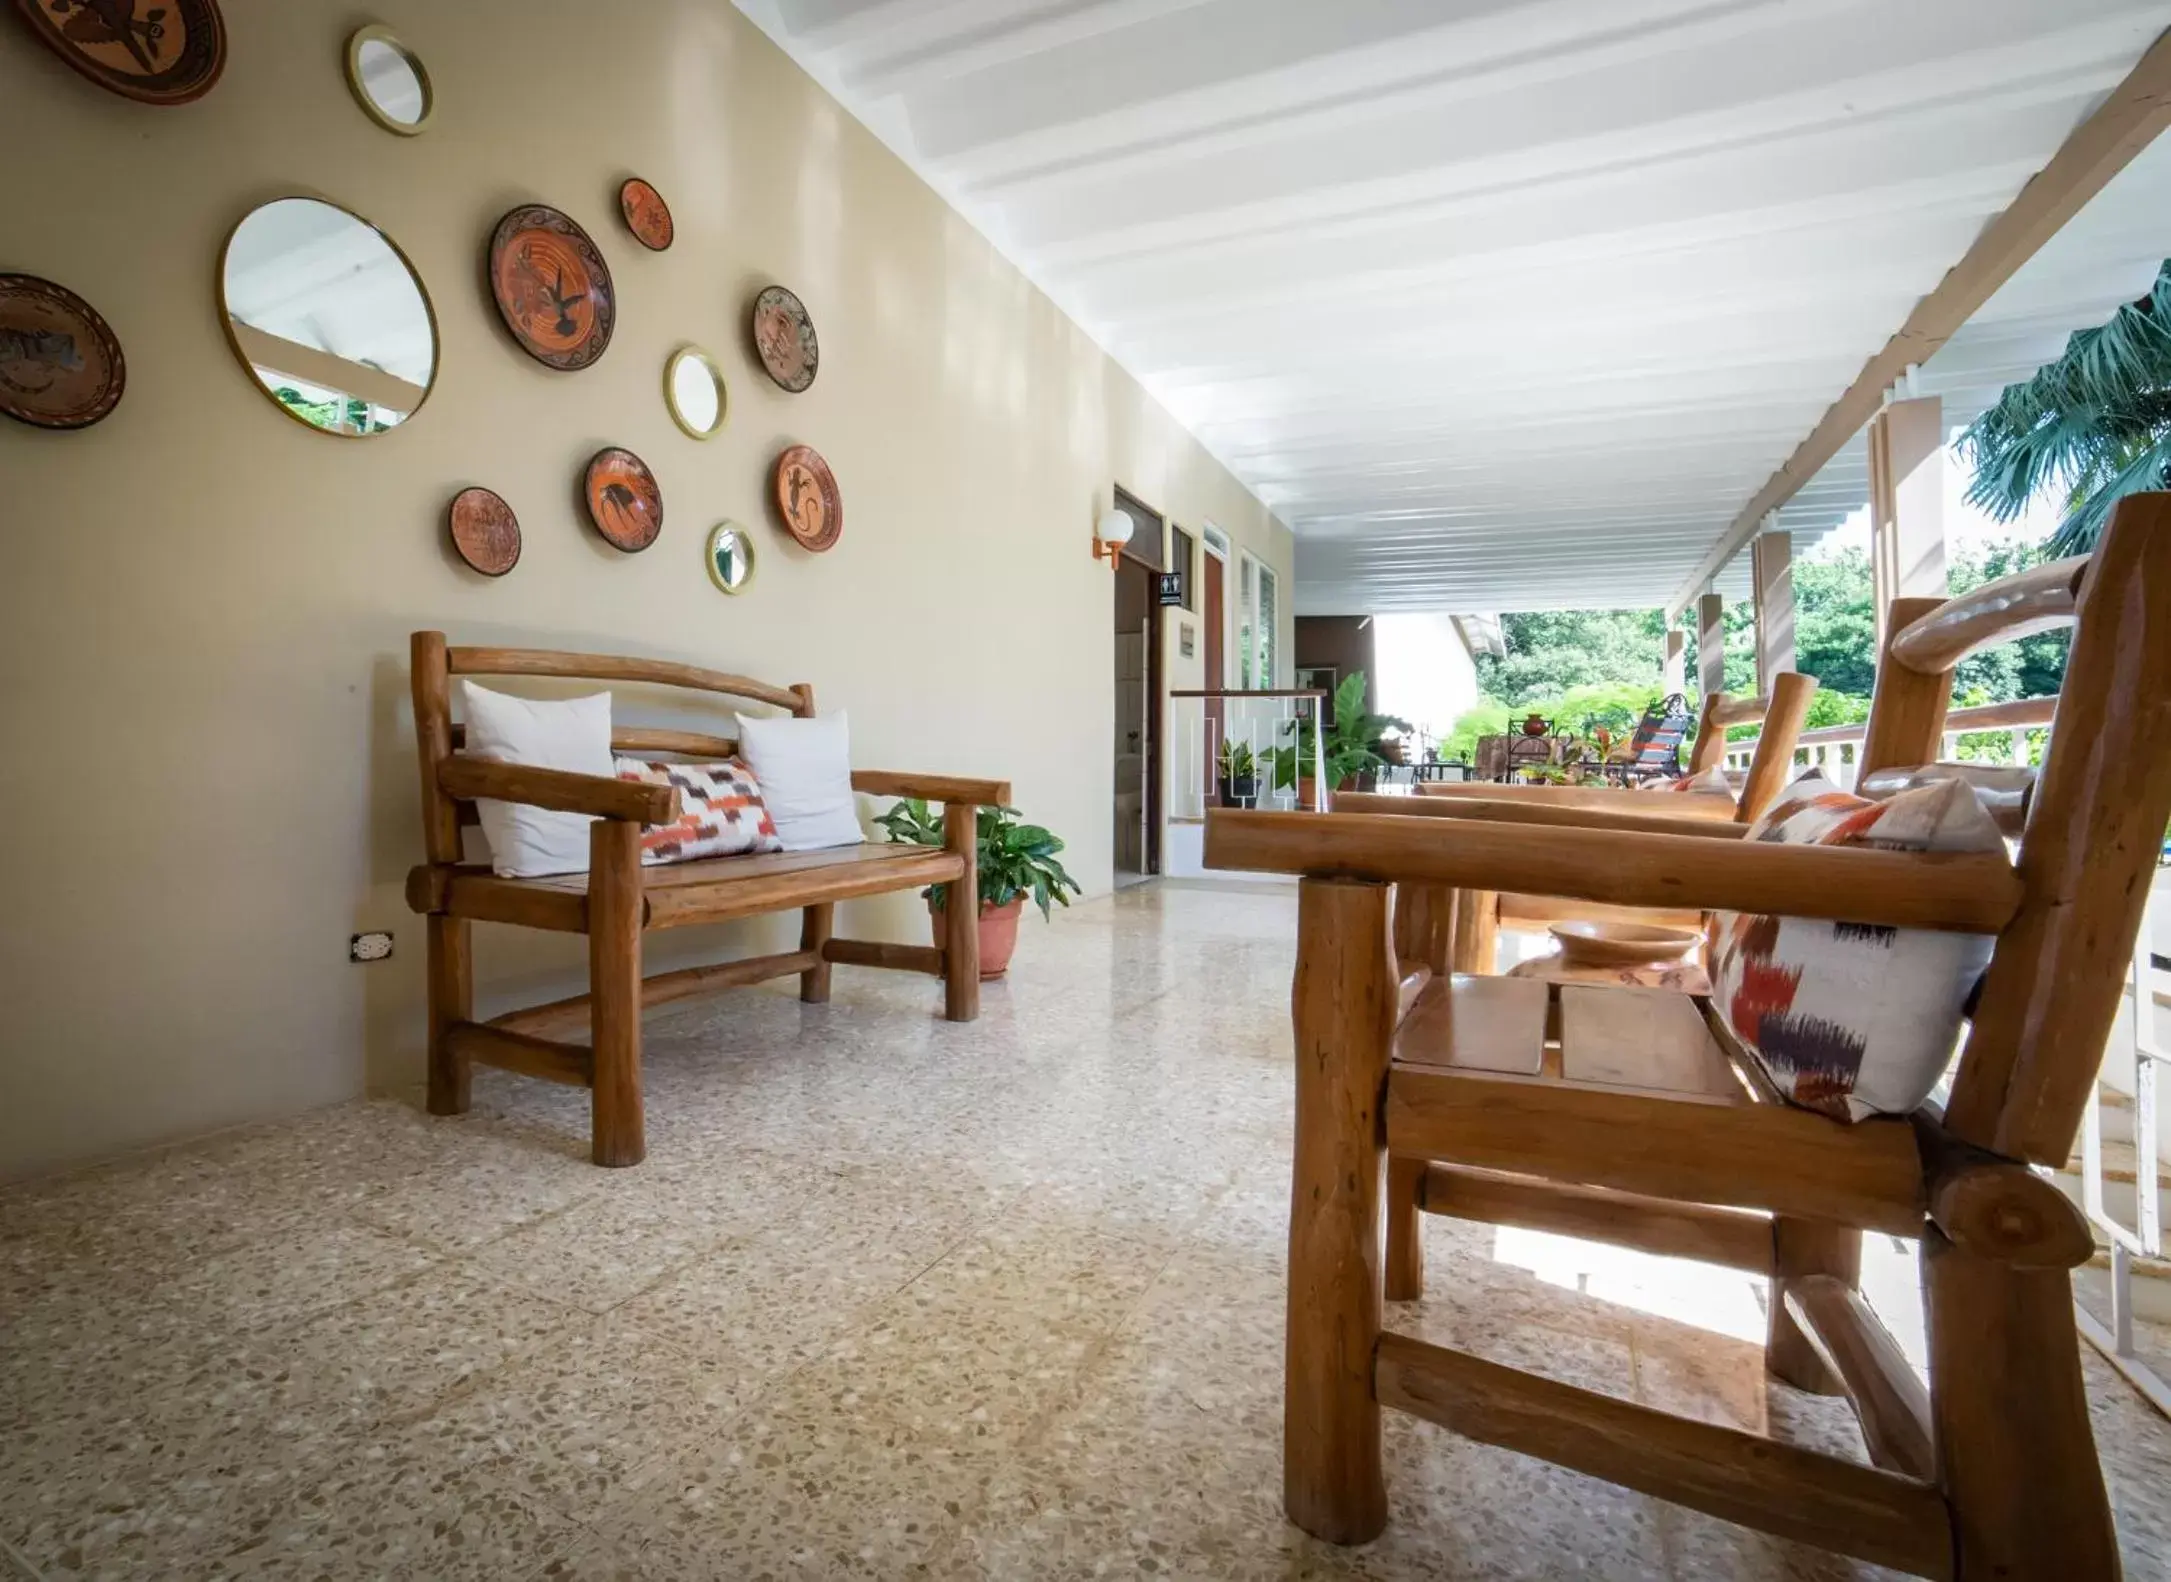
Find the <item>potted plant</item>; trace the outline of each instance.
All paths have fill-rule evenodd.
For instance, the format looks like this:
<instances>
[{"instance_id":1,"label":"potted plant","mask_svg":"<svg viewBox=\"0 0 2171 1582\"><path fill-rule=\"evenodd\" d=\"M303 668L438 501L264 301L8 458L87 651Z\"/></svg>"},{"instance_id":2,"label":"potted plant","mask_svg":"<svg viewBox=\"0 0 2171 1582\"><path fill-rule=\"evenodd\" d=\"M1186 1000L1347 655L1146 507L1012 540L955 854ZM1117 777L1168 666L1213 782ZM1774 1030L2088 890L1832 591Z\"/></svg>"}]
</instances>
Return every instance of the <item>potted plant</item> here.
<instances>
[{"instance_id":1,"label":"potted plant","mask_svg":"<svg viewBox=\"0 0 2171 1582\"><path fill-rule=\"evenodd\" d=\"M1258 791L1257 758L1249 744L1225 737L1218 752L1220 800L1225 804L1249 808L1254 804Z\"/></svg>"},{"instance_id":2,"label":"potted plant","mask_svg":"<svg viewBox=\"0 0 2171 1582\"><path fill-rule=\"evenodd\" d=\"M1268 750L1276 789L1297 789L1300 806L1316 806L1316 789L1311 782L1315 768L1324 764L1325 784L1329 789L1349 789L1358 776L1376 770L1384 760L1374 747L1389 727L1410 734L1415 727L1398 717L1367 713L1364 707L1366 680L1364 673L1355 670L1341 680L1334 694L1331 718L1321 739L1312 719L1291 719L1283 725L1283 734L1291 740Z\"/></svg>"},{"instance_id":3,"label":"potted plant","mask_svg":"<svg viewBox=\"0 0 2171 1582\"><path fill-rule=\"evenodd\" d=\"M1015 808L985 805L978 810L977 847L979 962L982 980L1003 976L1014 951L1023 903L1029 894L1047 919L1052 904L1069 905L1069 893L1082 893L1082 889L1055 858L1065 844L1044 827L1022 823ZM922 798L903 798L876 820L892 841L939 847L945 843L941 819ZM936 943L943 939L947 884L937 884L921 893L928 902Z\"/></svg>"}]
</instances>

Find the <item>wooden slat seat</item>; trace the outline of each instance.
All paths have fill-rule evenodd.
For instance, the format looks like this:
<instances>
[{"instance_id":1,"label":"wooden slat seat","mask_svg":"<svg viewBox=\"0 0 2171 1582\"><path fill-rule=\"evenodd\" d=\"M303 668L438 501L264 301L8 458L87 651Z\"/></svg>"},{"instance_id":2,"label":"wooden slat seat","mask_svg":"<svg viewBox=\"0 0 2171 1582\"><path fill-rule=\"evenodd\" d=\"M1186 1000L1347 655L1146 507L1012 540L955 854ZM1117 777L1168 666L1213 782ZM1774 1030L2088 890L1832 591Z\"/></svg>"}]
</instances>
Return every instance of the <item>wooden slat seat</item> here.
<instances>
[{"instance_id":1,"label":"wooden slat seat","mask_svg":"<svg viewBox=\"0 0 2171 1582\"><path fill-rule=\"evenodd\" d=\"M871 843L809 852L746 855L643 868L644 926L655 929L726 920L773 911L782 906L848 900L910 886L949 882L959 876L963 865L956 855L941 848ZM574 874L508 882L541 892L586 896L587 874Z\"/></svg>"}]
</instances>

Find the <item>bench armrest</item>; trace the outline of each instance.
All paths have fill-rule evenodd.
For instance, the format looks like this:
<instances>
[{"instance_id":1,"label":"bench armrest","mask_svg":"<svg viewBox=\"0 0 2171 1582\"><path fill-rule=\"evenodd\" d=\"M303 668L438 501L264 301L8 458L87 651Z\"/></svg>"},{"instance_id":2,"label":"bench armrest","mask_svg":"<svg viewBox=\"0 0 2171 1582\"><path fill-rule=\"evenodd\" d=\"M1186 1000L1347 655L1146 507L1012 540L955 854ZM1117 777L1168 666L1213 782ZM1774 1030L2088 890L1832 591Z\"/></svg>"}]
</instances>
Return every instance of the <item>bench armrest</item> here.
<instances>
[{"instance_id":1,"label":"bench armrest","mask_svg":"<svg viewBox=\"0 0 2171 1582\"><path fill-rule=\"evenodd\" d=\"M1932 854L1471 821L1432 822L1400 815L1286 813L1216 810L1206 816L1206 868L1427 883L1472 889L1555 896L1627 906L1754 912L1986 934L2001 932L2019 908L2022 884L2009 862L1997 854Z\"/></svg>"},{"instance_id":2,"label":"bench armrest","mask_svg":"<svg viewBox=\"0 0 2171 1582\"><path fill-rule=\"evenodd\" d=\"M1658 834L1674 834L1696 838L1739 839L1747 833L1747 825L1675 813L1664 802L1655 807L1623 796L1619 807L1473 797L1418 797L1372 793L1336 792L1332 801L1336 812L1599 829Z\"/></svg>"},{"instance_id":3,"label":"bench armrest","mask_svg":"<svg viewBox=\"0 0 2171 1582\"><path fill-rule=\"evenodd\" d=\"M1664 796L1608 786L1532 784L1468 781L1424 784L1416 789L1419 801L1469 799L1601 811L1641 806L1643 812L1665 811L1671 817L1701 818L1728 823L1735 817L1735 805L1713 796Z\"/></svg>"},{"instance_id":4,"label":"bench armrest","mask_svg":"<svg viewBox=\"0 0 2171 1582\"><path fill-rule=\"evenodd\" d=\"M851 777L852 790L872 795L922 799L930 802L994 806L1008 806L1011 796L1011 785L1007 781L877 770L854 770Z\"/></svg>"},{"instance_id":5,"label":"bench armrest","mask_svg":"<svg viewBox=\"0 0 2171 1582\"><path fill-rule=\"evenodd\" d=\"M680 798L676 788L525 765L511 764L453 755L439 765L438 785L445 794L460 799L486 798L524 804L548 810L649 825L669 824L680 816Z\"/></svg>"}]
</instances>

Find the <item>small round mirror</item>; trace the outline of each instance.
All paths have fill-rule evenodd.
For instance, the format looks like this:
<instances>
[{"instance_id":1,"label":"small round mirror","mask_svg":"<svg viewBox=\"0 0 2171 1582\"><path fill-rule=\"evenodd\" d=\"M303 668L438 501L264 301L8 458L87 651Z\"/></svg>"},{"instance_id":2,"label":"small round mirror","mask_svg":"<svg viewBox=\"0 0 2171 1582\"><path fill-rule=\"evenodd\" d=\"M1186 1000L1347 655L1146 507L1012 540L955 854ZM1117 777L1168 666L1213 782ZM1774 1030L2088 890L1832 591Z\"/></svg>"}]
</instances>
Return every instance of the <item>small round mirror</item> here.
<instances>
[{"instance_id":1,"label":"small round mirror","mask_svg":"<svg viewBox=\"0 0 2171 1582\"><path fill-rule=\"evenodd\" d=\"M321 431L351 436L379 434L404 422L427 399L438 365L436 320L418 277L405 255L378 228L334 204L310 198L275 199L246 215L228 239L220 267L220 296L230 342L238 358L270 399L291 417Z\"/></svg>"},{"instance_id":2,"label":"small round mirror","mask_svg":"<svg viewBox=\"0 0 2171 1582\"><path fill-rule=\"evenodd\" d=\"M728 392L722 372L708 352L690 345L672 354L665 372L665 394L672 416L685 433L696 439L709 439L722 430L728 414Z\"/></svg>"},{"instance_id":3,"label":"small round mirror","mask_svg":"<svg viewBox=\"0 0 2171 1582\"><path fill-rule=\"evenodd\" d=\"M434 97L428 74L417 57L387 28L373 25L359 29L347 42L346 69L351 89L365 112L383 128L402 135L417 135L426 127L434 111Z\"/></svg>"},{"instance_id":4,"label":"small round mirror","mask_svg":"<svg viewBox=\"0 0 2171 1582\"><path fill-rule=\"evenodd\" d=\"M708 540L707 556L710 575L720 590L728 594L737 594L748 584L754 572L754 551L751 535L737 523L726 521L715 527Z\"/></svg>"}]
</instances>

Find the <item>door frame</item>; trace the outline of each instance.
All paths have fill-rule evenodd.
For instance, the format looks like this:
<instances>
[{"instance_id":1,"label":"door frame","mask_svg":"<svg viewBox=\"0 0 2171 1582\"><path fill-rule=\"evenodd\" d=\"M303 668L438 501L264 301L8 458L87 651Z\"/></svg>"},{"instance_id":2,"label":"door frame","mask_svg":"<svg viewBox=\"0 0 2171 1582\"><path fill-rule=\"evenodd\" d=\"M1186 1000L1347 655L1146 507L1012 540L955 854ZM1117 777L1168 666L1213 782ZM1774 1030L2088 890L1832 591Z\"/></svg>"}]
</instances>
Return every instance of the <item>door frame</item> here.
<instances>
[{"instance_id":1,"label":"door frame","mask_svg":"<svg viewBox=\"0 0 2171 1582\"><path fill-rule=\"evenodd\" d=\"M1168 516L1118 481L1113 486L1114 506L1121 511L1126 505L1158 522L1158 539L1151 559L1132 550L1139 540L1137 531L1123 547L1119 559L1128 559L1142 567L1148 579L1147 614L1145 639L1147 700L1144 715L1146 734L1144 805L1146 812L1143 872L1149 876L1161 876L1166 803L1164 771L1167 699L1166 665L1164 651L1164 614L1157 597L1157 574L1167 563Z\"/></svg>"}]
</instances>

